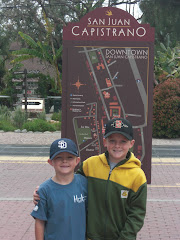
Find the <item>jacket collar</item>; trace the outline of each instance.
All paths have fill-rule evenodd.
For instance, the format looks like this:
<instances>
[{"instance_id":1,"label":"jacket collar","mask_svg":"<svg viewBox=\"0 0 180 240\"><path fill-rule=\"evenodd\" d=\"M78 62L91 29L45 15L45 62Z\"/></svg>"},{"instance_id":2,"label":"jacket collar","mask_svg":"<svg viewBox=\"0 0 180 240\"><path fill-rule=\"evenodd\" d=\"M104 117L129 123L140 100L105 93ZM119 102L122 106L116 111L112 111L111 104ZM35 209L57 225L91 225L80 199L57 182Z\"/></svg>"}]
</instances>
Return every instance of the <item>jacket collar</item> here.
<instances>
[{"instance_id":1,"label":"jacket collar","mask_svg":"<svg viewBox=\"0 0 180 240\"><path fill-rule=\"evenodd\" d=\"M129 150L128 152L125 159L119 162L116 166L116 167L122 165L127 162L130 158L131 157L131 153ZM110 165L109 160L109 153L107 150L105 153L106 160L106 164Z\"/></svg>"}]
</instances>

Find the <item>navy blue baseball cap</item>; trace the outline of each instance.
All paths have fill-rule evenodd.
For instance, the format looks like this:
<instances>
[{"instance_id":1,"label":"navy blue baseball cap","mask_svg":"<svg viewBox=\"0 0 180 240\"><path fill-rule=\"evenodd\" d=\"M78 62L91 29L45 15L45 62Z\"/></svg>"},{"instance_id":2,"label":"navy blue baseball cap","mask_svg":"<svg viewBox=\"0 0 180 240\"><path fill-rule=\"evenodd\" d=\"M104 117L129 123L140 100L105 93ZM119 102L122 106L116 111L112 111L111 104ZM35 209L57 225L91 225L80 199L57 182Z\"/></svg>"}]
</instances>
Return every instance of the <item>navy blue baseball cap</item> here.
<instances>
[{"instance_id":1,"label":"navy blue baseball cap","mask_svg":"<svg viewBox=\"0 0 180 240\"><path fill-rule=\"evenodd\" d=\"M60 138L62 139L58 139L54 141L51 145L50 150L50 159L53 160L59 153L63 152L67 152L72 154L73 155L78 156L78 150L76 144L70 139L64 138Z\"/></svg>"},{"instance_id":2,"label":"navy blue baseball cap","mask_svg":"<svg viewBox=\"0 0 180 240\"><path fill-rule=\"evenodd\" d=\"M104 138L108 138L107 137L114 133L119 133L126 137L128 140L132 140L133 138L133 129L131 124L128 120L121 118L116 118L109 120L106 125Z\"/></svg>"}]
</instances>

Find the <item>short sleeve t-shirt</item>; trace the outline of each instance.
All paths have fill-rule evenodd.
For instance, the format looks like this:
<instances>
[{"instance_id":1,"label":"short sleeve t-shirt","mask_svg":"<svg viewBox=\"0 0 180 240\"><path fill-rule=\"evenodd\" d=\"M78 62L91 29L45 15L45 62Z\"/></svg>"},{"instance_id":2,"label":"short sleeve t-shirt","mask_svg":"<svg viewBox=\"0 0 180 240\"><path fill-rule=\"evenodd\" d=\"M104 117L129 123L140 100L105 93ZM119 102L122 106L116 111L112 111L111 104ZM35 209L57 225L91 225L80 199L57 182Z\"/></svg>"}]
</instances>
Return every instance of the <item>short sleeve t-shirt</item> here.
<instances>
[{"instance_id":1,"label":"short sleeve t-shirt","mask_svg":"<svg viewBox=\"0 0 180 240\"><path fill-rule=\"evenodd\" d=\"M110 162L109 161L110 167L111 171L117 164L118 163Z\"/></svg>"},{"instance_id":2,"label":"short sleeve t-shirt","mask_svg":"<svg viewBox=\"0 0 180 240\"><path fill-rule=\"evenodd\" d=\"M66 185L61 185L55 182L51 179L49 179L40 185L38 192L40 196L40 200L33 210L31 214L34 218L37 218L46 222L45 227L44 240L85 240L86 226L86 217L87 195L87 179L83 176L79 174L75 174L73 180L70 184Z\"/></svg>"}]
</instances>

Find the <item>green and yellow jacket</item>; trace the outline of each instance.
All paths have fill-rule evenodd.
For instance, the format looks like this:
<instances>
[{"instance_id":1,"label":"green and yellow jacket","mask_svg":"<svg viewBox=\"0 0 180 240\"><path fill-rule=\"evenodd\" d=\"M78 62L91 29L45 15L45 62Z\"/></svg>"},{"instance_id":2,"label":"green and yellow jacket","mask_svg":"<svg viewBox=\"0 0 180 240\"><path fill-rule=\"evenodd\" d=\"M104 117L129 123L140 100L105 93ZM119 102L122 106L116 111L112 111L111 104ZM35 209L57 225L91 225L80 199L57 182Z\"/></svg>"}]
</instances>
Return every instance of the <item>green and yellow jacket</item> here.
<instances>
[{"instance_id":1,"label":"green and yellow jacket","mask_svg":"<svg viewBox=\"0 0 180 240\"><path fill-rule=\"evenodd\" d=\"M107 152L100 155L91 157L84 161L78 171L81 174L88 178L88 207L87 230L87 236L89 240L132 240L136 239L137 232L142 228L146 211L147 187L146 178L141 166L141 162L135 157L133 153L128 152L126 159L117 164L110 172L110 166L108 162L108 152Z\"/></svg>"}]
</instances>

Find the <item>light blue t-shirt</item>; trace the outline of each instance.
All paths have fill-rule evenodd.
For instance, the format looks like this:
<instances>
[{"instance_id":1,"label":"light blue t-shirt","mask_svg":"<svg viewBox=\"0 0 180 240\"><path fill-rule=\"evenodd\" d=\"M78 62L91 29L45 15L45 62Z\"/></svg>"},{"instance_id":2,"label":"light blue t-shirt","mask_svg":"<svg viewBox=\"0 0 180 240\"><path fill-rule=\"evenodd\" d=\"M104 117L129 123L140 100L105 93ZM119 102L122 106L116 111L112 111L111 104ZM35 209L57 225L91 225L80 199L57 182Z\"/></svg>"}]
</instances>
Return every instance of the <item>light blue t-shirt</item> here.
<instances>
[{"instance_id":1,"label":"light blue t-shirt","mask_svg":"<svg viewBox=\"0 0 180 240\"><path fill-rule=\"evenodd\" d=\"M49 179L40 185L38 192L40 196L40 200L33 210L31 214L34 218L37 218L41 220L46 221L45 226L45 234L44 240L85 240L86 226L86 218L87 196L87 179L83 176L79 174L75 174L73 180L70 184L66 185L61 185L55 182L51 179Z\"/></svg>"},{"instance_id":2,"label":"light blue t-shirt","mask_svg":"<svg viewBox=\"0 0 180 240\"><path fill-rule=\"evenodd\" d=\"M110 162L109 160L110 167L111 171L117 164L118 163Z\"/></svg>"}]
</instances>

